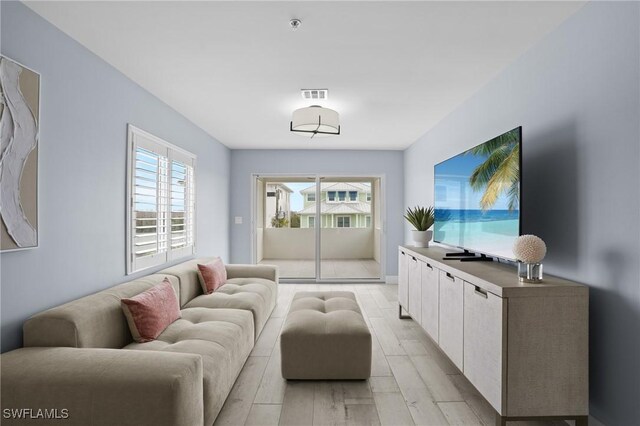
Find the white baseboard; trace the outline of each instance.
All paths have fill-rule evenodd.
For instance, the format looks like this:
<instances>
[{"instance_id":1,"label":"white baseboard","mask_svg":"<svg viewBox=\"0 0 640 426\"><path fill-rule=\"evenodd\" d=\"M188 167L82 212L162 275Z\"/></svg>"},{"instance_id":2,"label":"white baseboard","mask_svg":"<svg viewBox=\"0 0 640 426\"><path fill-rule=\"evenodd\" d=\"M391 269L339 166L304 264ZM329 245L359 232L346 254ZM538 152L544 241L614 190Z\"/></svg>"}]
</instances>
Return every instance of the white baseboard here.
<instances>
[{"instance_id":1,"label":"white baseboard","mask_svg":"<svg viewBox=\"0 0 640 426\"><path fill-rule=\"evenodd\" d=\"M386 276L385 278L385 282L388 284L398 284L398 276Z\"/></svg>"}]
</instances>

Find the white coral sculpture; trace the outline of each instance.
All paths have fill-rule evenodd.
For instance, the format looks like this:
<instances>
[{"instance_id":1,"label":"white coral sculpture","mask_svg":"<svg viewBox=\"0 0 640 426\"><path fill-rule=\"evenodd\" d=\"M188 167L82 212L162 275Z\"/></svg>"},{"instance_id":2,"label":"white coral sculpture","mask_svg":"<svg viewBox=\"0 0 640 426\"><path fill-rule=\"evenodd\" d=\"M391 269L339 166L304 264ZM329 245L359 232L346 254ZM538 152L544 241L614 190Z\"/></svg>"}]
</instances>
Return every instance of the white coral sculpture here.
<instances>
[{"instance_id":1,"label":"white coral sculpture","mask_svg":"<svg viewBox=\"0 0 640 426\"><path fill-rule=\"evenodd\" d=\"M522 235L516 239L513 248L513 252L517 260L526 263L539 263L544 259L547 250L545 242L540 238L534 235Z\"/></svg>"}]
</instances>

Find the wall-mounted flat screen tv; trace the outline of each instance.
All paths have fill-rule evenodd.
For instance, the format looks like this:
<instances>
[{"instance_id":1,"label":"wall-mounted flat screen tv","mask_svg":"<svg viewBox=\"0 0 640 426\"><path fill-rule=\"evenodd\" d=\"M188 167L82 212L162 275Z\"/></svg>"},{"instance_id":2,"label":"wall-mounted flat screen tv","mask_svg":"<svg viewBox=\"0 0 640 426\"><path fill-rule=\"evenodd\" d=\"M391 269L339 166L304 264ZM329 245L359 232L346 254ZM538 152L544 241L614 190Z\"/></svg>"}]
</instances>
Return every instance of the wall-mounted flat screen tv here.
<instances>
[{"instance_id":1,"label":"wall-mounted flat screen tv","mask_svg":"<svg viewBox=\"0 0 640 426\"><path fill-rule=\"evenodd\" d=\"M434 241L473 252L513 260L512 245L521 232L521 138L522 134L521 126L435 165L435 210Z\"/></svg>"}]
</instances>

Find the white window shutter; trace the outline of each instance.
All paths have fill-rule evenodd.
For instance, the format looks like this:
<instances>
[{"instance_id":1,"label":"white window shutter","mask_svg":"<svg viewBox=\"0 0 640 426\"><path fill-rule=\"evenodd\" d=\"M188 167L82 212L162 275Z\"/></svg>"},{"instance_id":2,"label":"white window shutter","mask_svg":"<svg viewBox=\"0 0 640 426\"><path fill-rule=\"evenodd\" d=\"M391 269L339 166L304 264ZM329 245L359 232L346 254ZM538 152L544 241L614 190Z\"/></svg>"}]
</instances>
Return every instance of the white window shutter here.
<instances>
[{"instance_id":1,"label":"white window shutter","mask_svg":"<svg viewBox=\"0 0 640 426\"><path fill-rule=\"evenodd\" d=\"M171 227L170 231L171 259L183 257L194 253L194 223L195 197L193 165L193 159L180 158L180 161L176 160L172 152L171 169L171 179L170 190L171 196L170 203Z\"/></svg>"},{"instance_id":2,"label":"white window shutter","mask_svg":"<svg viewBox=\"0 0 640 426\"><path fill-rule=\"evenodd\" d=\"M129 125L129 136L130 154L128 178L129 203L127 237L128 251L127 273L130 273L166 263L167 261L191 255L195 252L195 156L134 127Z\"/></svg>"},{"instance_id":3,"label":"white window shutter","mask_svg":"<svg viewBox=\"0 0 640 426\"><path fill-rule=\"evenodd\" d=\"M131 244L132 270L139 270L167 262L166 227L167 201L167 180L168 168L167 157L155 152L134 144L133 163L131 230L132 239Z\"/></svg>"}]
</instances>

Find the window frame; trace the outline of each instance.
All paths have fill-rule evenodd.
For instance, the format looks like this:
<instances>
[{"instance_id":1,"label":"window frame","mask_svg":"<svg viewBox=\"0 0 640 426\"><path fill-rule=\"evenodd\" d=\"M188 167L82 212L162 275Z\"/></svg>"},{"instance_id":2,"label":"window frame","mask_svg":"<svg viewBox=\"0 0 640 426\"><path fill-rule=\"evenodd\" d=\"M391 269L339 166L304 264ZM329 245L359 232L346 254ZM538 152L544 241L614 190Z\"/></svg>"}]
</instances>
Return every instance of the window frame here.
<instances>
[{"instance_id":1,"label":"window frame","mask_svg":"<svg viewBox=\"0 0 640 426\"><path fill-rule=\"evenodd\" d=\"M311 193L307 193L307 202L315 202L316 200L316 196L315 192L309 192ZM311 196L313 196L313 199L311 199Z\"/></svg>"},{"instance_id":2,"label":"window frame","mask_svg":"<svg viewBox=\"0 0 640 426\"><path fill-rule=\"evenodd\" d=\"M351 228L351 217L348 215L336 215L336 228ZM348 219L349 225L350 226L344 226L344 219ZM343 219L343 226L340 226L339 224L339 220L342 219Z\"/></svg>"},{"instance_id":3,"label":"window frame","mask_svg":"<svg viewBox=\"0 0 640 426\"><path fill-rule=\"evenodd\" d=\"M131 124L127 124L127 161L126 184L126 200L125 205L126 215L125 234L126 256L126 274L128 275L163 265L181 258L186 258L195 254L197 246L197 204L196 187L197 159L196 155L166 141ZM135 238L135 184L136 151L137 147L153 152L161 157L166 158L167 170L166 179L167 183L166 198L167 229L165 233L167 246L165 251L160 251L143 260L136 259L134 250ZM192 244L174 249L171 248L171 214L172 194L171 190L172 170L174 161L191 167L185 172L190 175L189 185L185 187L185 203L192 208L190 212L185 207L185 238L190 239ZM158 221L156 221L156 229L157 239L159 239ZM191 236L189 237L189 226L191 226ZM155 206L159 206L158 199Z\"/></svg>"},{"instance_id":4,"label":"window frame","mask_svg":"<svg viewBox=\"0 0 640 426\"><path fill-rule=\"evenodd\" d=\"M366 200L367 202L371 202L372 200L372 196L371 192L367 192L366 195Z\"/></svg>"},{"instance_id":5,"label":"window frame","mask_svg":"<svg viewBox=\"0 0 640 426\"><path fill-rule=\"evenodd\" d=\"M340 202L345 202L347 201L348 191L337 191L337 201ZM342 193L344 194L344 198L341 199L341 198L340 194Z\"/></svg>"},{"instance_id":6,"label":"window frame","mask_svg":"<svg viewBox=\"0 0 640 426\"><path fill-rule=\"evenodd\" d=\"M350 202L358 202L359 196L359 195L358 191L348 191L347 194L347 201ZM351 198L351 194L355 194L355 198L353 199Z\"/></svg>"},{"instance_id":7,"label":"window frame","mask_svg":"<svg viewBox=\"0 0 640 426\"><path fill-rule=\"evenodd\" d=\"M315 228L315 216L308 216L307 219L307 227L310 228ZM312 223L313 220L313 225Z\"/></svg>"}]
</instances>

